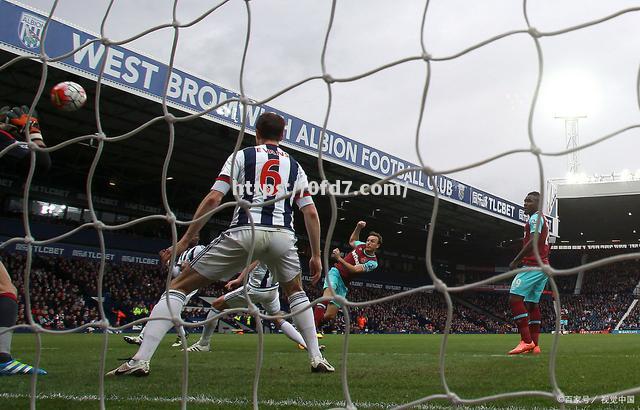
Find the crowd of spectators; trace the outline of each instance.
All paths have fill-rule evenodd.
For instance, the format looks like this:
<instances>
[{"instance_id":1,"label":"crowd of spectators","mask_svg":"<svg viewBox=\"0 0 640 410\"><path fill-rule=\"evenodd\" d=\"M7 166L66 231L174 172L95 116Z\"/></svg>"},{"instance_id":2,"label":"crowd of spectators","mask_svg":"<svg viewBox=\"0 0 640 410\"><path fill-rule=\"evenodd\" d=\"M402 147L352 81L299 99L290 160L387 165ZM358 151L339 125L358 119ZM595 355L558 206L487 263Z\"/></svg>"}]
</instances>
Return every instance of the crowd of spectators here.
<instances>
[{"instance_id":1,"label":"crowd of spectators","mask_svg":"<svg viewBox=\"0 0 640 410\"><path fill-rule=\"evenodd\" d=\"M99 320L97 297L99 262L86 259L36 256L32 265L29 287L31 314L34 322L48 329L65 329L74 328ZM562 291L561 300L570 331L594 331L611 329L618 323L634 298L633 291L640 278L640 271L632 264L619 264L585 275L580 295ZM443 333L446 324L447 308L444 296L437 292L417 292L383 302L349 308L353 331L379 333ZM121 326L147 316L166 287L167 273L157 266L128 263L106 264L103 277L104 310L111 324ZM451 333L507 333L513 331L506 293L486 292L466 292L462 294L453 294L453 318ZM29 323L25 312L24 287L25 253L3 254L3 259L18 289L20 306L19 323ZM350 301L363 302L390 296L399 292L364 286L352 286L348 296ZM195 296L188 304L193 308L184 313L185 320L195 321L205 319L207 303ZM555 315L551 297L547 294L541 302L545 332L553 329ZM640 329L640 308L636 308L626 319L624 328ZM216 283L201 291L200 295L217 296L224 292L222 283ZM340 315L329 331L344 332L344 318ZM306 283L307 291L313 300L321 295L321 289ZM287 305L283 298L282 303L284 310Z\"/></svg>"}]
</instances>

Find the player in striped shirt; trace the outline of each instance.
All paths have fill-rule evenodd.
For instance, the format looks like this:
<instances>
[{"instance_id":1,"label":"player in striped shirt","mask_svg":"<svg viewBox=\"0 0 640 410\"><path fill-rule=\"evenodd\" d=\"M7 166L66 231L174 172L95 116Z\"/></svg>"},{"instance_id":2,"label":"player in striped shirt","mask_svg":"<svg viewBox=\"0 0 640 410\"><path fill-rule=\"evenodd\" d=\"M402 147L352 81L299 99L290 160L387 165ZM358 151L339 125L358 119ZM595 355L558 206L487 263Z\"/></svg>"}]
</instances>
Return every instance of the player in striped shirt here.
<instances>
[{"instance_id":1,"label":"player in striped shirt","mask_svg":"<svg viewBox=\"0 0 640 410\"><path fill-rule=\"evenodd\" d=\"M370 232L367 237L366 242L359 241L360 233L366 225L366 221L359 221L356 226L349 239L349 243L352 248L351 252L345 254L344 259L339 249L334 249L333 256L336 261L333 267L329 270L324 282L324 291L323 296L328 297L332 296L330 286L338 296L346 297L348 290L347 286L354 277L365 272L370 272L378 267L376 252L382 244L382 238L380 234L375 232ZM329 304L319 303L314 307L314 317L317 329L320 330L323 324L331 322L336 316L341 305L333 299ZM322 337L319 332L318 337Z\"/></svg>"},{"instance_id":2,"label":"player in striped shirt","mask_svg":"<svg viewBox=\"0 0 640 410\"><path fill-rule=\"evenodd\" d=\"M519 273L515 276L511 285L509 302L514 320L518 327L521 337L519 344L509 352L510 355L530 352L537 355L541 352L538 342L541 324L541 313L539 307L539 301L548 279L544 271L539 268ZM535 236L537 232L537 247L542 263L548 266L550 249L549 240L549 231L547 221L540 210L540 193L535 191L527 194L524 203L525 212L530 216L524 228L523 247L510 264L510 269L517 269L521 263L526 267L535 267L539 266L538 262L534 253L534 244Z\"/></svg>"},{"instance_id":3,"label":"player in striped shirt","mask_svg":"<svg viewBox=\"0 0 640 410\"><path fill-rule=\"evenodd\" d=\"M248 295L252 302L261 305L268 315L275 316L281 314L280 301L280 296L278 291L279 285L265 264L255 260L251 265L244 269L237 278L228 282L225 287L229 292L217 298L212 304L212 309L208 312L207 320L220 314L222 310L233 308L244 308L248 307L245 295ZM205 325L200 339L187 349L191 352L210 352L210 340L218 324L217 318ZM281 317L275 320L276 327L303 349L306 349L306 343L295 327ZM243 287L244 279L249 274L247 285Z\"/></svg>"},{"instance_id":4,"label":"player in striped shirt","mask_svg":"<svg viewBox=\"0 0 640 410\"><path fill-rule=\"evenodd\" d=\"M178 256L175 263L171 268L172 277L175 278L179 275L181 270L185 267L201 252L206 248L204 245L196 245L199 241L199 235L196 235L190 244L191 247ZM123 339L126 343L140 345L144 338L145 325L137 336L124 336ZM197 289L188 295L185 302L185 306L189 303L190 299L197 294L198 290ZM181 337L178 335L177 339L172 345L172 347L178 347L182 345ZM185 332L185 337L189 334Z\"/></svg>"},{"instance_id":5,"label":"player in striped shirt","mask_svg":"<svg viewBox=\"0 0 640 410\"><path fill-rule=\"evenodd\" d=\"M302 287L300 265L293 226L293 204L297 205L303 215L312 253L309 263L310 272L315 282L319 281L322 268L320 249L320 220L314 203L308 192L307 176L299 163L279 146L286 124L284 118L274 113L263 113L256 122L256 145L234 153L226 161L211 190L202 200L187 231L174 247L161 251L161 260L168 261L173 251L178 254L185 250L190 240L202 229L229 190L233 189L242 201L239 205L249 206L249 210L236 205L231 226L207 246L206 251L200 254L172 282L169 289L155 306L150 317L155 318L174 317L171 312L181 312L187 294L214 281L226 281L244 268L251 249L253 258L264 262L280 283L289 302L294 321L307 346L312 372L331 372L336 371L322 355L319 349L313 315L309 308L309 300ZM162 338L173 325L172 320L155 320L148 323L144 341L133 358L112 371L108 375L147 375L149 371L149 362Z\"/></svg>"}]
</instances>

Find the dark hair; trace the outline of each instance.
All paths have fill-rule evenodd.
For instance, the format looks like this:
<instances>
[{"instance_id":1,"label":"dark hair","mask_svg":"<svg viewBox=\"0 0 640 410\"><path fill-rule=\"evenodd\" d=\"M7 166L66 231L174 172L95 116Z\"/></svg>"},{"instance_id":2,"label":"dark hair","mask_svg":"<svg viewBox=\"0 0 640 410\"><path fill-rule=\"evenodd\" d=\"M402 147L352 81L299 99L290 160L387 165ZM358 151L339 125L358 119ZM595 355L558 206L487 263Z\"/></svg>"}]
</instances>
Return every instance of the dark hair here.
<instances>
[{"instance_id":1,"label":"dark hair","mask_svg":"<svg viewBox=\"0 0 640 410\"><path fill-rule=\"evenodd\" d=\"M275 140L279 141L282 140L285 124L284 118L277 114L272 112L266 112L261 114L256 123L256 129L262 139Z\"/></svg>"},{"instance_id":2,"label":"dark hair","mask_svg":"<svg viewBox=\"0 0 640 410\"><path fill-rule=\"evenodd\" d=\"M377 237L379 245L381 246L382 244L382 238L381 234L378 233L374 231L372 231L366 236L373 236Z\"/></svg>"},{"instance_id":3,"label":"dark hair","mask_svg":"<svg viewBox=\"0 0 640 410\"><path fill-rule=\"evenodd\" d=\"M537 191L532 191L527 194L527 196L531 195L532 196L540 197L540 193Z\"/></svg>"}]
</instances>

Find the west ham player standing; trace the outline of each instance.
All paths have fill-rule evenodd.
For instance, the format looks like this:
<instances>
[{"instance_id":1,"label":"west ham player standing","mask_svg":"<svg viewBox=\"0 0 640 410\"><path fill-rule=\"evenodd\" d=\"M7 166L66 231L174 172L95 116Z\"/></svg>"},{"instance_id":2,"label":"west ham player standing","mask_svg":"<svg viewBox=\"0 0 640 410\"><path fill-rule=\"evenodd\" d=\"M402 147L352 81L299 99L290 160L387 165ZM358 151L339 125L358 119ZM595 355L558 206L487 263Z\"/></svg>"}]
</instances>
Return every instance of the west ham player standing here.
<instances>
[{"instance_id":1,"label":"west ham player standing","mask_svg":"<svg viewBox=\"0 0 640 410\"><path fill-rule=\"evenodd\" d=\"M225 289L230 291L213 301L212 308L209 312L207 319L220 314L223 310L231 308L244 308L248 307L245 295L246 293L254 304L260 304L269 315L274 316L281 314L279 285L265 264L258 261L254 262L244 269L238 277L225 285ZM188 352L209 352L211 338L218 324L218 319L215 319L205 325L200 339L188 348ZM306 345L302 337L295 327L281 317L275 320L276 327L303 349L306 349ZM247 273L250 275L246 286L242 286Z\"/></svg>"},{"instance_id":2,"label":"west ham player standing","mask_svg":"<svg viewBox=\"0 0 640 410\"><path fill-rule=\"evenodd\" d=\"M11 169L26 172L30 166L31 150L26 141L26 131L30 134L31 142L42 148L46 147L40 129L36 111L27 122L29 109L27 106L9 108L9 106L0 108L0 152L11 145L13 147L0 158L0 172L7 166ZM18 312L17 291L4 265L0 262L0 332L15 325L17 321ZM0 376L5 375L30 374L36 372L42 376L48 373L42 369L38 369L14 359L11 354L12 331L6 331L0 335ZM46 172L50 167L51 163L48 152L36 151L35 156L36 160L35 169L38 173Z\"/></svg>"},{"instance_id":3,"label":"west ham player standing","mask_svg":"<svg viewBox=\"0 0 640 410\"><path fill-rule=\"evenodd\" d=\"M297 204L304 217L312 255L309 262L310 272L315 282L319 280L321 272L320 239L320 223L318 213L311 197L307 192L308 182L304 170L291 156L279 147L285 128L285 119L274 113L263 113L256 122L256 146L246 148L229 157L211 190L201 202L187 231L173 249L178 254L186 249L191 238L199 232L209 219L212 211L218 207L222 199L231 188L238 189L242 199L252 205L248 212L242 207L236 207L230 228L213 241L171 284L169 291L164 294L151 313L151 318L170 317L181 311L187 294L216 280L227 280L244 268L251 248L255 244L253 257L264 262L280 283L289 301L295 324L306 342L313 372L333 372L334 368L325 360L319 350L313 316L309 307L309 300L302 287L300 266L293 227L293 202ZM108 375L147 375L149 371L149 362L162 338L173 325L171 320L156 320L148 322L143 343L133 358L112 371ZM170 259L172 248L161 251L161 261L165 262ZM267 206L263 204L271 199L275 201ZM255 232L251 228L251 219L255 225Z\"/></svg>"},{"instance_id":4,"label":"west ham player standing","mask_svg":"<svg viewBox=\"0 0 640 410\"><path fill-rule=\"evenodd\" d=\"M538 344L541 322L541 315L539 307L539 301L548 279L547 275L541 270L532 270L517 274L512 282L509 301L514 320L518 327L522 339L517 346L508 353L511 354L519 354L529 352L540 354L540 348ZM548 226L544 215L539 210L540 192L529 192L524 201L524 207L526 212L530 217L524 229L523 247L510 264L510 269L516 269L521 263L525 266L539 266L534 253L534 237L536 231L539 235L537 245L542 263L548 265L549 249L550 251Z\"/></svg>"},{"instance_id":5,"label":"west ham player standing","mask_svg":"<svg viewBox=\"0 0 640 410\"><path fill-rule=\"evenodd\" d=\"M329 288L330 284L338 296L346 297L348 290L347 286L354 277L364 272L370 272L378 267L376 252L382 244L382 239L381 235L375 232L370 232L367 237L366 242L359 241L360 233L362 229L366 226L366 222L359 221L351 235L349 241L352 251L346 254L343 258L339 249L334 249L333 256L337 261L334 266L329 270L324 282L324 289L323 296L331 296L331 290ZM322 324L330 322L335 318L340 307L339 303L332 301L327 305L319 303L314 309L314 316L316 328L320 329Z\"/></svg>"}]
</instances>

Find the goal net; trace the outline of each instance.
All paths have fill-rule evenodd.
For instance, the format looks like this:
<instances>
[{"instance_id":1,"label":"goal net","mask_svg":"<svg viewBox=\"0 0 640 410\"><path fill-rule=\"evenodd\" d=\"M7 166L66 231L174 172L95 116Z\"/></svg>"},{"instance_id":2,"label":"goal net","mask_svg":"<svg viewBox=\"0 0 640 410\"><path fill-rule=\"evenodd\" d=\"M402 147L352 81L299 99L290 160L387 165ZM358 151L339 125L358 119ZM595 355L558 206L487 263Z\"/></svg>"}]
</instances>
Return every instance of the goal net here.
<instances>
[{"instance_id":1,"label":"goal net","mask_svg":"<svg viewBox=\"0 0 640 410\"><path fill-rule=\"evenodd\" d=\"M0 67L0 77L25 60L39 61L42 69L40 86L33 94L32 110L45 97L49 66L59 67L66 59L90 59L98 71L93 103L95 110L95 133L72 138L44 149L31 145L33 163L36 149L54 153L72 144L87 143L95 147L95 156L86 178L85 192L91 217L79 227L54 238L42 239L31 235L30 227L29 196L35 168L30 168L23 193L23 218L26 236L11 238L0 245L0 249L19 243L27 245L26 269L24 273L26 325L18 325L6 331L28 328L34 333L37 347L36 368L46 353L41 348L41 334L63 332L43 328L30 313L31 302L30 285L33 281L34 247L62 241L81 230L95 230L100 242L99 270L97 276L97 299L99 303L99 318L89 325L104 331L104 342L100 360L98 398L101 409L106 407L105 382L108 331L115 331L147 322L146 318L121 326L108 322L104 306L103 279L109 262L106 257L109 253L104 237L104 232L123 230L144 222L158 220L170 227L172 243L176 244L179 230L195 221L178 218L166 193L177 125L216 113L238 118L238 122L229 121L230 126L237 128L234 153L238 152L247 133L253 133L256 115L260 109L285 94L294 92L307 83L321 84L326 90L326 100L313 102L326 105L320 136L331 127L332 99L336 84L356 82L406 64L423 64L425 76L415 83L422 90L417 117L413 118L415 133L398 138L416 147L419 165L390 172L375 184L383 185L418 170L431 181L430 186L437 186L436 178L481 166L515 154L528 154L536 160L542 204L547 198L543 158L562 156L601 143L637 126L627 126L575 148L552 152L541 149L533 122L545 68L543 39L561 36L598 25L640 11L639 7L627 8L606 16L554 31L540 31L530 17L528 1L522 1L522 27L465 46L453 54L439 55L432 52L424 34L429 25L431 3L427 1L420 11L422 18L418 39L420 52L347 77L337 76L327 62L326 53L333 47L332 32L338 11L336 0L327 4L329 18L315 74L284 87L265 98L255 101L246 92L246 67L251 63L249 47L252 39L252 25L261 17L252 12L256 2L244 1L246 31L241 55L242 63L235 91L217 99L203 86L185 96L176 94L177 81L188 81L174 65L182 33L212 15L223 12L229 1L216 3L200 15L187 21L180 20L177 12L179 1L173 3L173 16L164 23L122 39L108 38L104 28L111 17L112 1L102 19L102 29L94 39L77 33L75 49L63 52L49 40L55 27L57 2L43 15L24 9L35 16L33 20L20 22L23 36L35 45L30 53L14 47L20 55ZM528 130L529 147L502 151L497 146L495 154L476 162L447 169L436 169L424 161L418 149L424 131L425 113L430 107L429 93L434 81L431 76L432 68L444 62L462 58L497 43L516 36L527 38L532 44L537 61L537 80L533 85L533 97L529 103ZM108 144L117 144L136 137L156 124L165 124L169 144L161 174L163 210L158 213L124 223L106 222L99 219L95 211L92 190L96 169ZM349 337L353 322L350 313L354 308L386 302L430 291L441 293L446 305L446 323L439 350L439 370L442 392L398 405L394 408L413 408L437 400L445 400L454 405L474 405L527 396L537 396L563 403L565 399L557 378L556 361L560 337L557 330L550 351L549 366L549 391L515 391L483 397L463 397L450 388L447 377L447 349L454 311L452 295L510 278L524 269L507 272L481 281L460 286L448 286L436 273L432 256L434 233L438 228L441 195L436 188L432 193L434 200L425 252L426 264L421 268L430 278L433 284L391 294L375 300L360 302L339 299L345 320L344 347L340 369L343 396L334 398L345 408L357 408L350 395L350 380L348 371ZM131 68L121 72L134 82L143 82L153 75L163 76L162 114L120 135L111 135L101 121L101 92L104 88L106 74L123 67ZM170 52L166 69L155 72L153 67L143 67L141 59L123 61L119 48L162 30L171 31L173 41L165 46ZM548 277L554 300L555 328L560 330L561 300L555 278L639 257L637 253L611 257L573 268L560 270L549 266L541 266ZM331 202L331 219L321 222L328 227L328 235L324 238L323 261L324 275L331 264L331 248L340 202L362 193L353 190L349 193L328 192ZM259 343L255 374L246 376L253 384L252 406L258 408L263 350L262 326L257 326ZM174 108L180 108L179 98L204 98L209 108L192 114L176 115ZM190 400L189 387L188 356L185 351L183 360L181 407L185 409ZM327 151L318 143L313 154L317 157L317 170L323 181L330 182L324 168ZM33 409L38 401L38 375L30 379L30 401ZM609 396L640 393L639 387L617 392L603 392L588 399L594 400ZM267 317L251 303L249 308L236 310L252 315L259 323ZM201 321L194 323L174 318L174 322L188 328L203 325ZM16 147L10 146L0 151L0 161ZM21 7L11 2L4 2L4 7ZM241 198L236 195L230 206L237 205ZM536 256L542 265L536 246ZM8 24L3 16L3 25Z\"/></svg>"}]
</instances>

